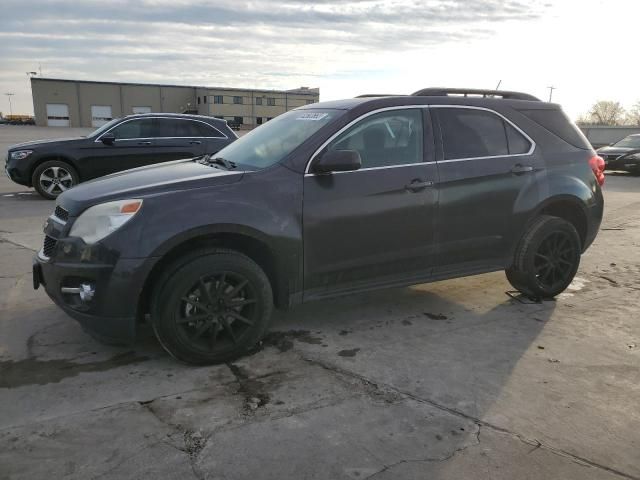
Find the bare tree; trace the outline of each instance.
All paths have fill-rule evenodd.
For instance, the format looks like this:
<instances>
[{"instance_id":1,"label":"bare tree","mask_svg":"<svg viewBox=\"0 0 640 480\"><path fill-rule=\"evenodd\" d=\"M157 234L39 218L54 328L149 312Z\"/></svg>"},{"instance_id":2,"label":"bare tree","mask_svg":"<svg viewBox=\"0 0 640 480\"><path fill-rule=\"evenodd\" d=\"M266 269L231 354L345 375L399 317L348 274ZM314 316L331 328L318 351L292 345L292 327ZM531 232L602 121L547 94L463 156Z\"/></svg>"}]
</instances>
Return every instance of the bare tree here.
<instances>
[{"instance_id":1,"label":"bare tree","mask_svg":"<svg viewBox=\"0 0 640 480\"><path fill-rule=\"evenodd\" d=\"M620 102L608 101L599 101L593 105L586 117L582 117L580 120L585 121L582 123L613 126L622 124L625 119L625 111Z\"/></svg>"},{"instance_id":2,"label":"bare tree","mask_svg":"<svg viewBox=\"0 0 640 480\"><path fill-rule=\"evenodd\" d=\"M634 105L627 113L625 123L629 125L640 126L640 100L634 104Z\"/></svg>"}]
</instances>

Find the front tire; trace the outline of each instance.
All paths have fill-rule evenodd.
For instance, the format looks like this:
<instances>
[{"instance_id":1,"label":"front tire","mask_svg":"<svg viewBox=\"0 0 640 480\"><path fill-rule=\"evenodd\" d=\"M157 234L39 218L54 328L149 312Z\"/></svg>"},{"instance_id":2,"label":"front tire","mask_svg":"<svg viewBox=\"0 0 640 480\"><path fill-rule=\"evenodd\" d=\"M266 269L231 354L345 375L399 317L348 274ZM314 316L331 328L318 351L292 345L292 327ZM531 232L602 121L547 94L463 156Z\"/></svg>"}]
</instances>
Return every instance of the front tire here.
<instances>
[{"instance_id":1,"label":"front tire","mask_svg":"<svg viewBox=\"0 0 640 480\"><path fill-rule=\"evenodd\" d=\"M79 183L79 178L75 169L69 164L63 161L57 160L53 160L44 162L36 167L32 175L32 185L41 196L47 199L54 199L65 191Z\"/></svg>"},{"instance_id":2,"label":"front tire","mask_svg":"<svg viewBox=\"0 0 640 480\"><path fill-rule=\"evenodd\" d=\"M506 276L513 287L528 297L536 299L545 299L552 298L561 293L570 285L579 267L581 251L581 241L578 233L572 224L558 217L543 215L534 220L521 239L516 249L513 265L506 270Z\"/></svg>"},{"instance_id":3,"label":"front tire","mask_svg":"<svg viewBox=\"0 0 640 480\"><path fill-rule=\"evenodd\" d=\"M151 309L151 322L159 342L172 356L184 362L201 365L228 362L245 354L260 341L268 329L273 309L273 297L271 285L265 273L253 260L238 252L221 249L204 249L183 257L166 269L154 288Z\"/></svg>"}]
</instances>

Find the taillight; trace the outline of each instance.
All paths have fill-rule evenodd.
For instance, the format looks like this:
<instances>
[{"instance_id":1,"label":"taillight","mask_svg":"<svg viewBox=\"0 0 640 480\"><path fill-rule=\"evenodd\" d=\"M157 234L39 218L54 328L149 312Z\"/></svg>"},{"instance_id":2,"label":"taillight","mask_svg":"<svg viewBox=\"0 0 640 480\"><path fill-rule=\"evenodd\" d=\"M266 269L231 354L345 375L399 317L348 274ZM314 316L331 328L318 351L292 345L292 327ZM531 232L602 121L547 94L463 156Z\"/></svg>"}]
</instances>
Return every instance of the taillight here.
<instances>
[{"instance_id":1,"label":"taillight","mask_svg":"<svg viewBox=\"0 0 640 480\"><path fill-rule=\"evenodd\" d=\"M589 159L589 164L594 174L599 185L603 186L605 182L605 176L604 172L605 168L605 162L602 157L598 156L599 155L595 155Z\"/></svg>"}]
</instances>

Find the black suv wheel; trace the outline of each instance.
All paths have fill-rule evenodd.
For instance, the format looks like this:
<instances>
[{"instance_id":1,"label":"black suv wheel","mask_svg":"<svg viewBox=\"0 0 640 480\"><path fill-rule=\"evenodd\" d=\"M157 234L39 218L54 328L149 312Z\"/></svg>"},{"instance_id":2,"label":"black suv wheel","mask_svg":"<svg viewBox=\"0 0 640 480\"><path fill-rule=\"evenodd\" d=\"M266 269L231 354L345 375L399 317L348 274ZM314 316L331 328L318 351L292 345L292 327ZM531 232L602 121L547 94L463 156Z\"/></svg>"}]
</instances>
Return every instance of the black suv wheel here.
<instances>
[{"instance_id":1,"label":"black suv wheel","mask_svg":"<svg viewBox=\"0 0 640 480\"><path fill-rule=\"evenodd\" d=\"M76 170L69 164L63 161L55 160L47 161L37 166L32 175L32 185L40 195L47 199L55 199L60 194L78 184L79 180Z\"/></svg>"},{"instance_id":2,"label":"black suv wheel","mask_svg":"<svg viewBox=\"0 0 640 480\"><path fill-rule=\"evenodd\" d=\"M513 264L506 272L507 277L512 286L524 294L534 299L552 298L564 291L572 281L579 267L581 251L581 243L580 238L574 226L570 223L558 217L543 215L536 219L526 231L517 247Z\"/></svg>"},{"instance_id":3,"label":"black suv wheel","mask_svg":"<svg viewBox=\"0 0 640 480\"><path fill-rule=\"evenodd\" d=\"M166 270L154 289L152 301L151 317L154 330L158 339L164 348L177 359L193 364L210 364L230 361L246 353L260 340L268 328L273 308L273 299L271 286L267 277L261 268L249 258L237 252L220 249L204 249L182 258Z\"/></svg>"}]
</instances>

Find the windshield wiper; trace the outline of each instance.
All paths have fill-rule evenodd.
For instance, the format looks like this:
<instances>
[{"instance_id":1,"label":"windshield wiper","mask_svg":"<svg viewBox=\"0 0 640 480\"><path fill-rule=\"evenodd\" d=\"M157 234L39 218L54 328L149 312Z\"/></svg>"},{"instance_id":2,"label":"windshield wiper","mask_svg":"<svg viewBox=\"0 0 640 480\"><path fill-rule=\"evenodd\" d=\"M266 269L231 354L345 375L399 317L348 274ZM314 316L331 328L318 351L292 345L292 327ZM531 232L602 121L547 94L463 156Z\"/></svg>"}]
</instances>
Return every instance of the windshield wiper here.
<instances>
[{"instance_id":1,"label":"windshield wiper","mask_svg":"<svg viewBox=\"0 0 640 480\"><path fill-rule=\"evenodd\" d=\"M226 159L222 157L211 158L211 155L207 154L199 158L198 156L198 160L196 160L200 163L208 165L215 164L213 165L221 166L228 170L234 169L237 165L233 162Z\"/></svg>"}]
</instances>

